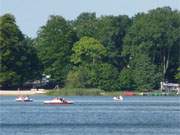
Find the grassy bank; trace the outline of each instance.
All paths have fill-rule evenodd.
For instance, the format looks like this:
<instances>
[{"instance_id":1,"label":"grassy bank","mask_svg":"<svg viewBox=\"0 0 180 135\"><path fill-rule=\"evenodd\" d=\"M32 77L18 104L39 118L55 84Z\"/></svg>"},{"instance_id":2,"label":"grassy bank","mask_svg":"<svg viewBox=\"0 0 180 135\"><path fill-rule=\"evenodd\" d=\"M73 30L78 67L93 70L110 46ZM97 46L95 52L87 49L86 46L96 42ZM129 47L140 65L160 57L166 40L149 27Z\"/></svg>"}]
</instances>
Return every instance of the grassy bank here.
<instances>
[{"instance_id":1,"label":"grassy bank","mask_svg":"<svg viewBox=\"0 0 180 135\"><path fill-rule=\"evenodd\" d=\"M72 88L74 89L70 88L64 88L55 90L50 90L45 94L53 96L98 96L103 95L101 94L105 91L98 89L94 89L78 88Z\"/></svg>"},{"instance_id":2,"label":"grassy bank","mask_svg":"<svg viewBox=\"0 0 180 135\"><path fill-rule=\"evenodd\" d=\"M98 89L93 88L89 89L85 88L63 88L61 89L53 90L49 90L46 94L46 95L55 96L113 96L124 95L124 91L109 91L109 92ZM175 93L164 93L155 91L153 92L143 92L145 93L141 92L135 91L132 93L136 96L180 96Z\"/></svg>"},{"instance_id":3,"label":"grassy bank","mask_svg":"<svg viewBox=\"0 0 180 135\"><path fill-rule=\"evenodd\" d=\"M123 91L110 91L108 92L100 89L92 88L87 89L89 88L63 88L61 89L54 90L50 90L45 94L52 96L115 96L122 95L123 93Z\"/></svg>"},{"instance_id":4,"label":"grassy bank","mask_svg":"<svg viewBox=\"0 0 180 135\"><path fill-rule=\"evenodd\" d=\"M105 92L104 90L92 88L87 89L87 88L63 88L61 89L54 90L50 90L45 94L52 96L116 96L121 94L124 93L119 91L115 91Z\"/></svg>"}]
</instances>

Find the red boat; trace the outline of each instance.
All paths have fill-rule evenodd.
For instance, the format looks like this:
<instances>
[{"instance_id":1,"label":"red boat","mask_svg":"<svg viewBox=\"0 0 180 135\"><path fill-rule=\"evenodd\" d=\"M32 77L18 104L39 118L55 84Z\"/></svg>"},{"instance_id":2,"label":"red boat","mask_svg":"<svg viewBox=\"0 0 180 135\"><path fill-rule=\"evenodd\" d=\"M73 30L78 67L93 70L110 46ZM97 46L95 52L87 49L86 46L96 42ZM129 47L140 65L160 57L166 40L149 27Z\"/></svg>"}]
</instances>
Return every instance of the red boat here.
<instances>
[{"instance_id":1,"label":"red boat","mask_svg":"<svg viewBox=\"0 0 180 135\"><path fill-rule=\"evenodd\" d=\"M125 91L127 92L123 92L123 96L135 96L135 93L130 91Z\"/></svg>"},{"instance_id":2,"label":"red boat","mask_svg":"<svg viewBox=\"0 0 180 135\"><path fill-rule=\"evenodd\" d=\"M68 104L72 104L75 102L68 100L63 99L65 98L57 98L59 97L55 98L51 100L44 101L44 104L56 104L63 105Z\"/></svg>"}]
</instances>

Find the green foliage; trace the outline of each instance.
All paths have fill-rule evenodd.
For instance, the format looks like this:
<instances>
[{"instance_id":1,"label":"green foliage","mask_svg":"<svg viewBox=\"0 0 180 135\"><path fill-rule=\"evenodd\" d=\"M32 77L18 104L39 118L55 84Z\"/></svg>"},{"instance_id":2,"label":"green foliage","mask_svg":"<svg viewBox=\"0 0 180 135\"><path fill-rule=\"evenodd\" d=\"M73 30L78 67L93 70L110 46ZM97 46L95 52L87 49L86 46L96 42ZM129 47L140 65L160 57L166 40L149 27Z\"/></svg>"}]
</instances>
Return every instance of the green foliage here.
<instances>
[{"instance_id":1,"label":"green foliage","mask_svg":"<svg viewBox=\"0 0 180 135\"><path fill-rule=\"evenodd\" d=\"M94 89L90 88L92 89L80 88L64 88L62 89L54 90L50 90L47 94L47 95L54 96L99 96L105 91L98 89Z\"/></svg>"},{"instance_id":2,"label":"green foliage","mask_svg":"<svg viewBox=\"0 0 180 135\"><path fill-rule=\"evenodd\" d=\"M85 36L94 37L95 33L96 35L97 29L97 22L96 15L95 13L91 13L83 12L85 13L81 13L73 23L73 26L76 32L79 39Z\"/></svg>"},{"instance_id":3,"label":"green foliage","mask_svg":"<svg viewBox=\"0 0 180 135\"><path fill-rule=\"evenodd\" d=\"M66 88L77 88L79 90L66 91L62 90L66 93L73 92L80 95L84 95L84 89L82 92L79 88L99 88L107 91L114 90L144 90L157 89L160 81L168 80L170 82L179 81L179 77L180 39L180 12L167 7L153 9L147 13L140 13L131 19L127 16L102 16L97 18L95 13L83 13L78 16L76 20L72 21L66 21L62 16L51 16L45 25L40 28L37 38L34 40L24 36L16 24L14 16L7 14L0 17L0 57L1 66L0 75L0 83L1 87L21 86L24 82L40 78L42 73L52 76L50 81L55 82L62 86L66 83Z\"/></svg>"},{"instance_id":4,"label":"green foliage","mask_svg":"<svg viewBox=\"0 0 180 135\"><path fill-rule=\"evenodd\" d=\"M74 42L77 40L76 35L71 26L63 17L59 16L51 16L46 25L42 27L41 28L38 34L38 36L36 40L36 47L38 50L38 55L43 64L44 68L44 73L50 75L51 75L51 80L56 81L58 84L63 85L68 72L71 67L70 60L70 56L72 52L71 50Z\"/></svg>"},{"instance_id":5,"label":"green foliage","mask_svg":"<svg viewBox=\"0 0 180 135\"><path fill-rule=\"evenodd\" d=\"M137 89L136 82L135 84L134 77L132 69L128 68L125 68L122 70L121 71L118 78L119 86L120 89L125 90L133 90Z\"/></svg>"},{"instance_id":6,"label":"green foliage","mask_svg":"<svg viewBox=\"0 0 180 135\"><path fill-rule=\"evenodd\" d=\"M116 90L118 86L116 81L117 79L118 73L117 69L112 66L112 65L105 63L97 63L99 64L90 65L88 64L77 67L75 71L71 71L69 74L71 75L69 77L68 75L67 81L69 82L67 86L69 86L72 88L84 88L82 87L89 88L99 88L105 90Z\"/></svg>"},{"instance_id":7,"label":"green foliage","mask_svg":"<svg viewBox=\"0 0 180 135\"><path fill-rule=\"evenodd\" d=\"M99 42L93 38L86 37L82 37L77 43L76 42L73 48L73 52L74 52L71 58L72 62L76 65L76 71L73 73L76 73L77 76L73 78L74 82L79 82L79 86L83 87L94 88L99 88L104 90L111 89L111 90L117 88L115 87L116 83L115 82L118 72L113 66L109 64L103 63L103 59L107 54L105 47L100 44L100 42Z\"/></svg>"},{"instance_id":8,"label":"green foliage","mask_svg":"<svg viewBox=\"0 0 180 135\"><path fill-rule=\"evenodd\" d=\"M5 72L0 72L0 86L6 88L7 88L18 85L19 80L20 80L19 76L17 76L17 74L15 72L11 71L3 71Z\"/></svg>"},{"instance_id":9,"label":"green foliage","mask_svg":"<svg viewBox=\"0 0 180 135\"><path fill-rule=\"evenodd\" d=\"M129 90L135 90L137 89L141 91L145 91L155 89L157 89L159 85L159 80L161 80L162 76L162 74L158 71L156 66L153 64L151 62L148 56L147 56L143 54L136 54L136 56L131 59L128 66L121 71L119 77L120 88L122 89Z\"/></svg>"},{"instance_id":10,"label":"green foliage","mask_svg":"<svg viewBox=\"0 0 180 135\"><path fill-rule=\"evenodd\" d=\"M35 51L32 46L32 45L27 44L29 39L24 37L24 36L21 32L16 24L15 19L12 15L8 14L6 14L0 17L0 50L1 48L0 55L1 68L0 71L0 83L1 87L5 88L16 87L21 86L24 82L37 78L39 75L39 62Z\"/></svg>"},{"instance_id":11,"label":"green foliage","mask_svg":"<svg viewBox=\"0 0 180 135\"><path fill-rule=\"evenodd\" d=\"M162 73L161 75L156 68L156 66L151 63L149 57L146 57L148 56L141 54L136 55L133 59L132 59L130 63L130 67L132 70L133 75L133 79L137 87L137 89L142 91L151 90L158 87L156 86L159 86L159 79L160 81L162 77Z\"/></svg>"},{"instance_id":12,"label":"green foliage","mask_svg":"<svg viewBox=\"0 0 180 135\"><path fill-rule=\"evenodd\" d=\"M122 56L121 55L123 44L123 39L125 35L127 30L129 27L131 23L131 21L128 17L128 16L123 15L125 16L103 16L99 18L98 17L98 22L97 27L98 25L97 33L93 36L97 39L106 47L108 54L107 59L108 63L113 64L116 68L121 69L124 65L124 61Z\"/></svg>"},{"instance_id":13,"label":"green foliage","mask_svg":"<svg viewBox=\"0 0 180 135\"><path fill-rule=\"evenodd\" d=\"M175 76L175 78L180 84L180 66L177 70L177 72Z\"/></svg>"},{"instance_id":14,"label":"green foliage","mask_svg":"<svg viewBox=\"0 0 180 135\"><path fill-rule=\"evenodd\" d=\"M71 72L70 70L67 76L66 83L65 87L68 88L82 88L83 87L80 80L81 76L80 74L82 74L78 71L71 70Z\"/></svg>"},{"instance_id":15,"label":"green foliage","mask_svg":"<svg viewBox=\"0 0 180 135\"><path fill-rule=\"evenodd\" d=\"M94 38L100 42L107 50L106 62L107 62L114 65L115 66L119 69L120 69L123 67L124 63L123 59L121 56L122 47L123 43L123 39L127 30L131 23L130 18L129 20L128 16L102 16L98 18L97 19L95 13L81 13L73 23L73 26L79 38L86 36Z\"/></svg>"},{"instance_id":16,"label":"green foliage","mask_svg":"<svg viewBox=\"0 0 180 135\"><path fill-rule=\"evenodd\" d=\"M115 67L110 64L104 63L100 64L99 64L94 67L95 71L96 74L94 76L95 78L93 82L97 81L95 82L97 82L97 86L95 87L97 87L104 90L117 90L118 88L117 80L118 76L118 71Z\"/></svg>"},{"instance_id":17,"label":"green foliage","mask_svg":"<svg viewBox=\"0 0 180 135\"><path fill-rule=\"evenodd\" d=\"M37 55L37 51L34 47L33 44L34 46L34 40L31 39L27 37L25 37L25 39L20 43L23 47L23 49L20 55L21 55L21 65L24 65L20 68L19 66L18 69L22 71L21 72L24 78L28 78L28 80L33 80L40 79L41 77L42 64Z\"/></svg>"},{"instance_id":18,"label":"green foliage","mask_svg":"<svg viewBox=\"0 0 180 135\"><path fill-rule=\"evenodd\" d=\"M93 38L87 37L82 37L79 41L75 43L72 49L74 53L73 54L71 58L71 61L75 64L82 64L86 63L93 64L98 63L96 62L101 61L104 56L106 56L106 50L104 46L98 41Z\"/></svg>"},{"instance_id":19,"label":"green foliage","mask_svg":"<svg viewBox=\"0 0 180 135\"><path fill-rule=\"evenodd\" d=\"M163 73L163 77L164 79L168 79L169 81L173 81L174 73L176 69L179 64L179 60L178 60L180 56L179 50L180 50L179 46L180 40L180 13L177 11L172 11L169 7L166 7L162 8L158 8L154 10L149 11L147 14L141 13L143 14L139 14L133 18L133 23L129 30L128 31L124 40L124 46L123 53L127 56L131 56L128 58L133 58L136 54L137 53L142 53L147 54L147 55L150 59L150 61L158 67L160 72ZM159 80L159 82L161 81L163 80Z\"/></svg>"}]
</instances>

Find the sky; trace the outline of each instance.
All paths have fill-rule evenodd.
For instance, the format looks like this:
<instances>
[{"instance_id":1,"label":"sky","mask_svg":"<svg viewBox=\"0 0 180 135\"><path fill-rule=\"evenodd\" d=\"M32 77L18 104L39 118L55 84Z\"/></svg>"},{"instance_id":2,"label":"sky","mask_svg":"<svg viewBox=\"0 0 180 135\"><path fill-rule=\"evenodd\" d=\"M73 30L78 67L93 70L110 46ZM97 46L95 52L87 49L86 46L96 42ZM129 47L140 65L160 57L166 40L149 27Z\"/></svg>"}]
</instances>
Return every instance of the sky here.
<instances>
[{"instance_id":1,"label":"sky","mask_svg":"<svg viewBox=\"0 0 180 135\"><path fill-rule=\"evenodd\" d=\"M130 18L139 12L146 12L152 9L159 7L169 6L170 7L174 10L175 9L180 10L180 0L0 0L0 15L2 15L6 13L10 13L14 15L16 19L16 22L19 27L24 34L28 36L33 38L37 36L37 32L40 27L44 25L45 25L47 20L50 15L60 15L64 17L65 19L72 20L76 18L80 13L85 12L96 12L97 17L101 16L102 15L128 15Z\"/></svg>"}]
</instances>

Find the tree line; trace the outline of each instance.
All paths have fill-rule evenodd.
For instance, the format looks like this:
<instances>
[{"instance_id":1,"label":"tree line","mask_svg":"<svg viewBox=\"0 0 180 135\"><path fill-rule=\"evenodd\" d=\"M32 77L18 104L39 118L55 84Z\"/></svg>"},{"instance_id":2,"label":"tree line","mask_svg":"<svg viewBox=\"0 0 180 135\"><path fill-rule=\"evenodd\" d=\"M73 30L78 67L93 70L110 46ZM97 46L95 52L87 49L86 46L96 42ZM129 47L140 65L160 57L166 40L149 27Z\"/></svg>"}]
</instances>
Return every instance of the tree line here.
<instances>
[{"instance_id":1,"label":"tree line","mask_svg":"<svg viewBox=\"0 0 180 135\"><path fill-rule=\"evenodd\" d=\"M74 20L67 20L61 16L55 15L51 15L44 26L39 28L36 38L32 39L24 35L16 24L15 17L10 14L5 14L0 17L0 60L1 64L0 71L0 88L8 88L21 87L26 82L41 79L43 74L50 75L50 82L57 84L61 87L80 88L99 88L107 91L116 90L138 90L143 91L155 89L158 89L161 81L178 82L180 81L179 73L180 65L180 12L177 10L173 10L169 7L164 7L151 10L147 13L139 13L132 17L131 18L125 15L113 16L106 16L96 17L96 14L87 12L82 13Z\"/></svg>"}]
</instances>

